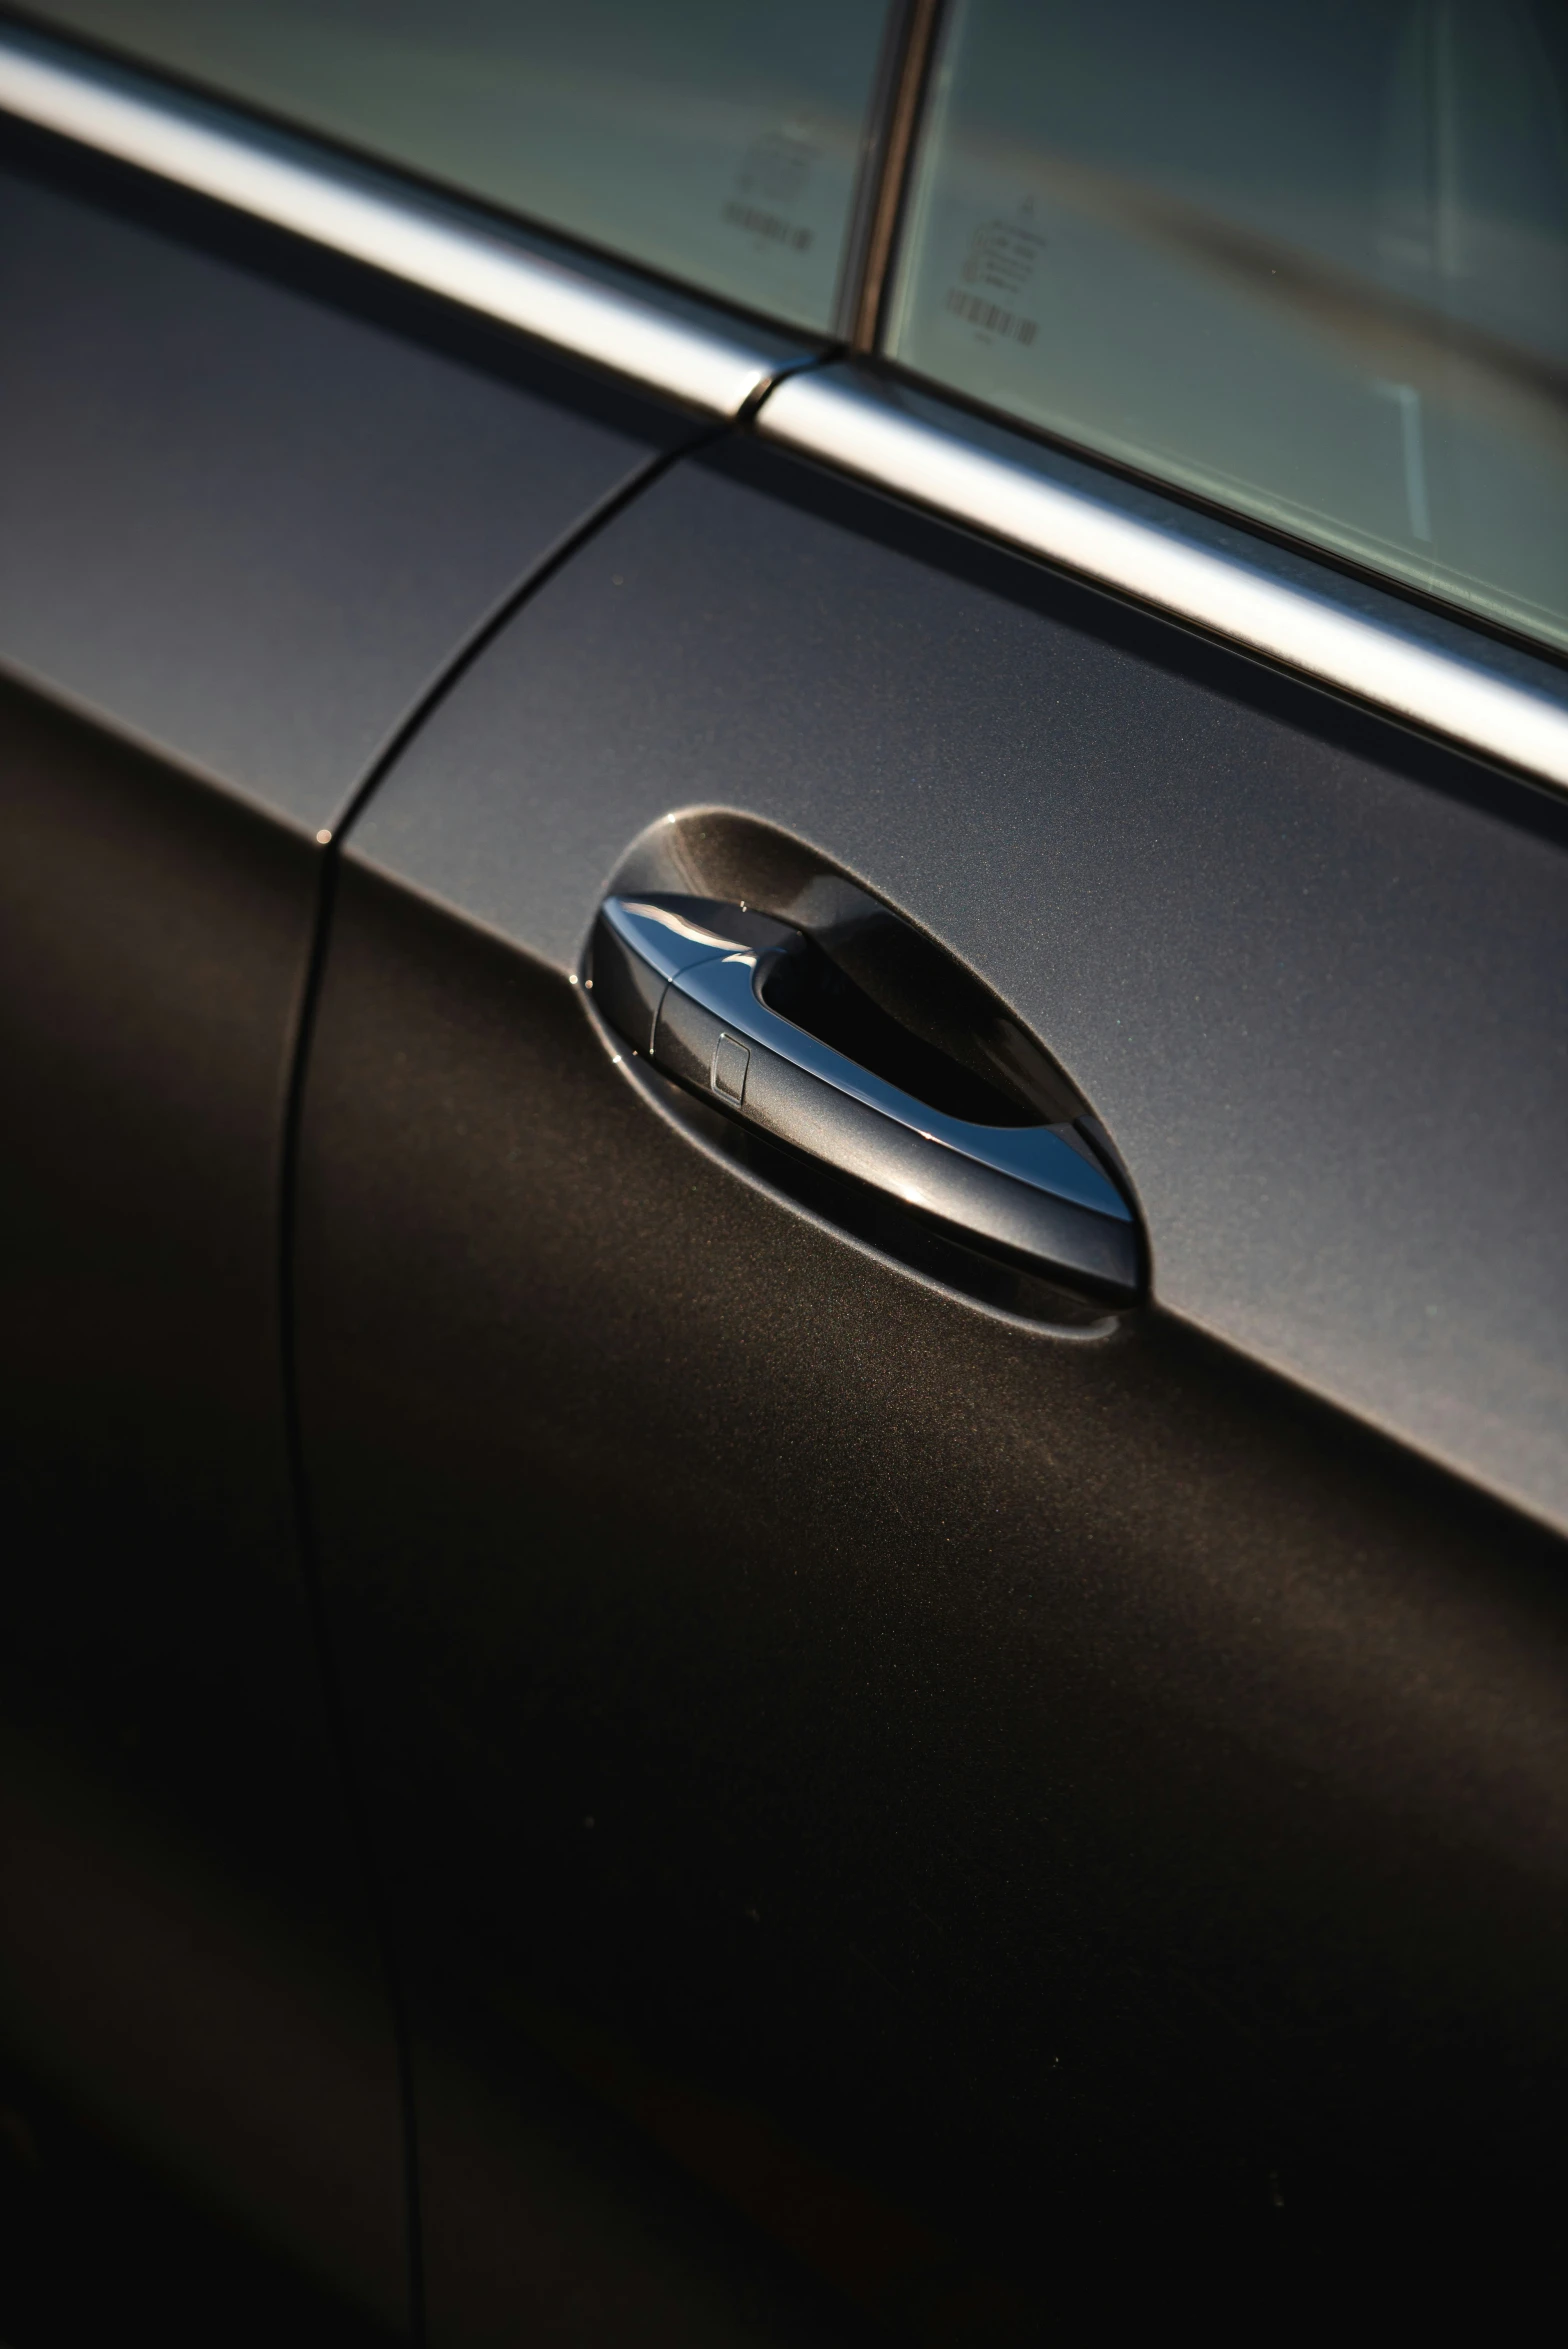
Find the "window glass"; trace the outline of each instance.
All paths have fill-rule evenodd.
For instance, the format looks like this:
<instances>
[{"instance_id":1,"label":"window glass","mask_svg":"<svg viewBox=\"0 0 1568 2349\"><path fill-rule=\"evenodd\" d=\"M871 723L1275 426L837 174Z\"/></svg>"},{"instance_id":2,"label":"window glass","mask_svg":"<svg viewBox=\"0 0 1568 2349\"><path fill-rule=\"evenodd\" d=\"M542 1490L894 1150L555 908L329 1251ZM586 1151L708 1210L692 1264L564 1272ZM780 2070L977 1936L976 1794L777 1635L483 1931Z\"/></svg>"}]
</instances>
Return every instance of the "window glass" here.
<instances>
[{"instance_id":1,"label":"window glass","mask_svg":"<svg viewBox=\"0 0 1568 2349\"><path fill-rule=\"evenodd\" d=\"M914 371L1021 419L1561 645L1568 643L1568 13L1554 0L987 0L958 0L938 57L889 323L890 354Z\"/></svg>"},{"instance_id":2,"label":"window glass","mask_svg":"<svg viewBox=\"0 0 1568 2349\"><path fill-rule=\"evenodd\" d=\"M868 128L888 0L51 0L32 14L661 271L811 330L829 328Z\"/></svg>"}]
</instances>

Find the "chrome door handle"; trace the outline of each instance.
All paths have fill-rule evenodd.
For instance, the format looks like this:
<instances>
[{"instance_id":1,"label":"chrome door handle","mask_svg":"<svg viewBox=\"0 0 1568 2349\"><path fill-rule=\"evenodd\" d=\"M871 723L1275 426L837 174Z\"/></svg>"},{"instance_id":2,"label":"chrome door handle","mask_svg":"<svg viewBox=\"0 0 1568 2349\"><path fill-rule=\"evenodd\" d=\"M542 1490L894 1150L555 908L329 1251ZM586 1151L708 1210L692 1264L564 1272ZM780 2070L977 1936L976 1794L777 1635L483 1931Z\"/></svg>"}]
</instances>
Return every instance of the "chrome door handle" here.
<instances>
[{"instance_id":1,"label":"chrome door handle","mask_svg":"<svg viewBox=\"0 0 1568 2349\"><path fill-rule=\"evenodd\" d=\"M706 921L653 901L615 897L603 904L593 939L592 978L597 1008L613 1028L661 1071L743 1122L983 1244L1126 1302L1140 1289L1138 1228L1132 1209L1094 1147L1072 1123L988 1124L954 1116L915 1097L781 1014L766 999L770 979L808 942L787 927L735 908L705 907Z\"/></svg>"}]
</instances>

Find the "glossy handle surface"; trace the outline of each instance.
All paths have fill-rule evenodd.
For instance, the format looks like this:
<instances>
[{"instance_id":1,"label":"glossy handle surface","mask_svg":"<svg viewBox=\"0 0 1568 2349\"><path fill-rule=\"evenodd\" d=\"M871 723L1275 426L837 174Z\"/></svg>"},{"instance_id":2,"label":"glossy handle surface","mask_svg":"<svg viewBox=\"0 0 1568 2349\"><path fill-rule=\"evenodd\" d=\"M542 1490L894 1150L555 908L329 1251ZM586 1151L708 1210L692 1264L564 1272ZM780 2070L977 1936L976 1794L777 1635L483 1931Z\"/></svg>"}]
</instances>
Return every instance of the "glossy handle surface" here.
<instances>
[{"instance_id":1,"label":"glossy handle surface","mask_svg":"<svg viewBox=\"0 0 1568 2349\"><path fill-rule=\"evenodd\" d=\"M708 923L654 902L612 897L603 906L594 936L593 979L599 1011L655 1067L742 1121L980 1242L1125 1302L1139 1289L1139 1243L1134 1212L1099 1157L1071 1124L981 1124L958 1118L921 1101L782 1015L764 999L769 971L803 941L785 926L736 908L712 908Z\"/></svg>"}]
</instances>

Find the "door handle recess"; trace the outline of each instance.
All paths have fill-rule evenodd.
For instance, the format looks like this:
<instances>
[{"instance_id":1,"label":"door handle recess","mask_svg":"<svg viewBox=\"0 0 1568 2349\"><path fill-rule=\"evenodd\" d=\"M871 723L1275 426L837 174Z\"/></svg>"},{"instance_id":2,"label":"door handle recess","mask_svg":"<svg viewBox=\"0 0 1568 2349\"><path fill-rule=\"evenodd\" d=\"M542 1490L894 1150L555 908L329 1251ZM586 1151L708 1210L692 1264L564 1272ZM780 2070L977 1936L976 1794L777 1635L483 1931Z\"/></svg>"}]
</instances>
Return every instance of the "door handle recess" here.
<instances>
[{"instance_id":1,"label":"door handle recess","mask_svg":"<svg viewBox=\"0 0 1568 2349\"><path fill-rule=\"evenodd\" d=\"M768 994L787 994L791 959L814 951L803 933L739 907L704 905L701 918L656 900L612 897L601 908L594 934L590 981L596 1006L611 1027L657 1069L742 1122L894 1198L916 1212L1034 1268L1081 1281L1115 1301L1132 1301L1140 1287L1140 1250L1136 1217L1112 1173L1075 1122L990 1124L951 1114L904 1090L775 1009Z\"/></svg>"}]
</instances>

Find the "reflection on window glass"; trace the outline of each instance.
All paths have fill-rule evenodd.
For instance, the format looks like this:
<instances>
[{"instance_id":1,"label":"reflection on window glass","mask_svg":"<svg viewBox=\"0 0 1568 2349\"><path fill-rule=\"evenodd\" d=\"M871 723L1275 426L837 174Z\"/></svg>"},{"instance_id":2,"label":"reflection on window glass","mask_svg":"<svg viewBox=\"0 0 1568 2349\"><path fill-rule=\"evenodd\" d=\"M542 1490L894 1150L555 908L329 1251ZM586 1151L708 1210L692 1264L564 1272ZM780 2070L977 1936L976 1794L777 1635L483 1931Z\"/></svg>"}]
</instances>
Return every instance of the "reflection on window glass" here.
<instances>
[{"instance_id":1,"label":"reflection on window glass","mask_svg":"<svg viewBox=\"0 0 1568 2349\"><path fill-rule=\"evenodd\" d=\"M1042 0L960 0L945 29L889 328L891 354L913 370L1039 426L1547 639L1568 645L1568 13L1554 0Z\"/></svg>"},{"instance_id":2,"label":"reflection on window glass","mask_svg":"<svg viewBox=\"0 0 1568 2349\"><path fill-rule=\"evenodd\" d=\"M866 134L888 0L43 0L36 15L629 258L810 330L829 328Z\"/></svg>"}]
</instances>

